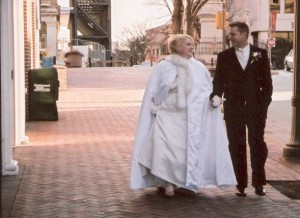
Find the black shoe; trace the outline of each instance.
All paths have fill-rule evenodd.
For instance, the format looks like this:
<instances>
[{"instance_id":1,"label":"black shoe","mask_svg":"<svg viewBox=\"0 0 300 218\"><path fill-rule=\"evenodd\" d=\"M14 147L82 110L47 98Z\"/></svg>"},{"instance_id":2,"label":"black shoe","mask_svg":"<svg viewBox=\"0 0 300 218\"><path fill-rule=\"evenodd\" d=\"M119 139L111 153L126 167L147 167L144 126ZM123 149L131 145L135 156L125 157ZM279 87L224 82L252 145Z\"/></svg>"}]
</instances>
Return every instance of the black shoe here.
<instances>
[{"instance_id":1,"label":"black shoe","mask_svg":"<svg viewBox=\"0 0 300 218\"><path fill-rule=\"evenodd\" d=\"M236 191L236 195L240 197L246 197L247 194L245 188L237 187Z\"/></svg>"},{"instance_id":2,"label":"black shoe","mask_svg":"<svg viewBox=\"0 0 300 218\"><path fill-rule=\"evenodd\" d=\"M189 197L193 197L197 195L197 193L187 189L182 188L178 188L173 191L175 191L175 195L180 196Z\"/></svg>"},{"instance_id":3,"label":"black shoe","mask_svg":"<svg viewBox=\"0 0 300 218\"><path fill-rule=\"evenodd\" d=\"M265 194L265 190L263 186L259 186L255 187L255 194L259 196L264 196Z\"/></svg>"}]
</instances>

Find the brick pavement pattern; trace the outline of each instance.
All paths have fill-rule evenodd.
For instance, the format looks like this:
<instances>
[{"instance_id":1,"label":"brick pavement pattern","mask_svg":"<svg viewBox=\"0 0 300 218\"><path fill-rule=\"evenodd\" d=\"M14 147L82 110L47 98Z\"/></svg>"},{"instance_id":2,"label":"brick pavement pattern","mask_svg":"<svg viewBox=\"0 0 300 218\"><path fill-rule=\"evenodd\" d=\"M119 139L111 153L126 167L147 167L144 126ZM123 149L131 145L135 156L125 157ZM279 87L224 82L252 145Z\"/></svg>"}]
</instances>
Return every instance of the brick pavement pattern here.
<instances>
[{"instance_id":1,"label":"brick pavement pattern","mask_svg":"<svg viewBox=\"0 0 300 218\"><path fill-rule=\"evenodd\" d=\"M59 121L28 122L26 132L30 139L29 145L14 147L14 159L19 160L20 174L15 177L4 177L2 181L3 188L8 187L12 180L18 181L16 193L11 210L2 213L3 217L19 218L68 217L82 218L107 217L210 217L299 217L300 211L300 201L287 198L271 186L267 185L267 196L259 197L254 194L253 188L248 187L248 194L246 198L239 198L234 195L234 188L201 190L194 196L179 195L172 198L167 198L157 193L155 187L144 190L133 191L129 189L129 180L132 145L142 97L151 68L142 67L138 68L95 68L67 69L67 89L60 91L58 105ZM269 129L266 136L269 147L269 155L266 166L268 180L300 180L300 166L284 162L280 158L282 147L277 146L285 141L286 134L274 136L271 131L282 132L281 127L275 123L271 123L273 129Z\"/></svg>"}]
</instances>

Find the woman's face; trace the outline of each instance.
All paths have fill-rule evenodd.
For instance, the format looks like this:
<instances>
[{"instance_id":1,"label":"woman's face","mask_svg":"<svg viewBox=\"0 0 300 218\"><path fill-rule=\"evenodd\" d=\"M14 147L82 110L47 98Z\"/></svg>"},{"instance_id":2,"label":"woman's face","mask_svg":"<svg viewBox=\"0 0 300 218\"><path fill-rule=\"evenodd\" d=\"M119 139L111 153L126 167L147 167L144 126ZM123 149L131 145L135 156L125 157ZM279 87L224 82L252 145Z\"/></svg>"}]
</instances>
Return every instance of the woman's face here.
<instances>
[{"instance_id":1,"label":"woman's face","mask_svg":"<svg viewBox=\"0 0 300 218\"><path fill-rule=\"evenodd\" d=\"M178 53L181 57L185 58L189 58L193 56L194 49L194 45L192 40L189 38L185 38L183 43L180 47Z\"/></svg>"}]
</instances>

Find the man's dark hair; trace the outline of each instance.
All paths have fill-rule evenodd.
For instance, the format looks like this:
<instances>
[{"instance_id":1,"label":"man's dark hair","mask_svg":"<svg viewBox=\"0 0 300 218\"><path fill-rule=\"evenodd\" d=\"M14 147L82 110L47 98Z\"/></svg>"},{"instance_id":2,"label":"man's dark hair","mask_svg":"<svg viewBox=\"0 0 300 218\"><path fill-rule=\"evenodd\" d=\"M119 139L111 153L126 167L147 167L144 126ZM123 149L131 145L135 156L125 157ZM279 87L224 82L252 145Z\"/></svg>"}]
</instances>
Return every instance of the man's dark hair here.
<instances>
[{"instance_id":1,"label":"man's dark hair","mask_svg":"<svg viewBox=\"0 0 300 218\"><path fill-rule=\"evenodd\" d=\"M243 22L237 22L239 21L231 23L230 22L229 27L237 27L239 32L246 32L246 35L248 38L250 30L248 25L247 24Z\"/></svg>"}]
</instances>

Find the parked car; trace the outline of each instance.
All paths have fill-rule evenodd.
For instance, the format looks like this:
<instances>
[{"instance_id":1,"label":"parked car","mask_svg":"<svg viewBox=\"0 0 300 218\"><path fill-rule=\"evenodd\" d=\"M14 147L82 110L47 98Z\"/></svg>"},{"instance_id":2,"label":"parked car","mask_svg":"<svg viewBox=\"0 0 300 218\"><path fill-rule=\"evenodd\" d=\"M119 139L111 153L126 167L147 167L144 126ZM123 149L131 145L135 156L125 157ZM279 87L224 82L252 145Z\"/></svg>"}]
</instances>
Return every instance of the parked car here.
<instances>
[{"instance_id":1,"label":"parked car","mask_svg":"<svg viewBox=\"0 0 300 218\"><path fill-rule=\"evenodd\" d=\"M291 71L292 68L293 70L293 59L294 61L293 49L287 54L289 55L285 56L284 62L284 66L286 71Z\"/></svg>"}]
</instances>

